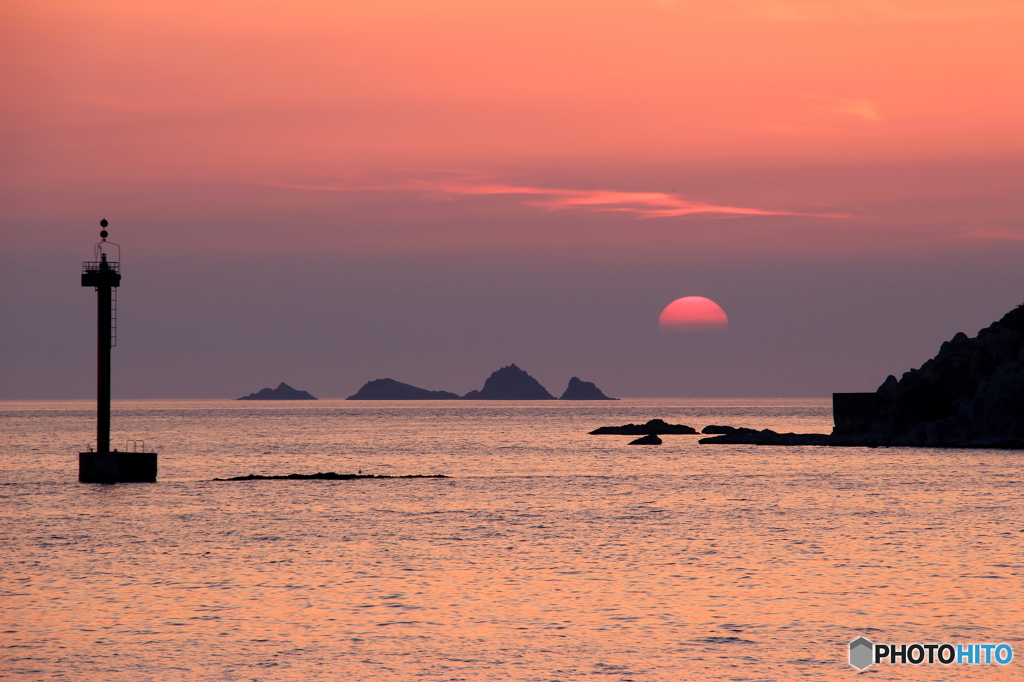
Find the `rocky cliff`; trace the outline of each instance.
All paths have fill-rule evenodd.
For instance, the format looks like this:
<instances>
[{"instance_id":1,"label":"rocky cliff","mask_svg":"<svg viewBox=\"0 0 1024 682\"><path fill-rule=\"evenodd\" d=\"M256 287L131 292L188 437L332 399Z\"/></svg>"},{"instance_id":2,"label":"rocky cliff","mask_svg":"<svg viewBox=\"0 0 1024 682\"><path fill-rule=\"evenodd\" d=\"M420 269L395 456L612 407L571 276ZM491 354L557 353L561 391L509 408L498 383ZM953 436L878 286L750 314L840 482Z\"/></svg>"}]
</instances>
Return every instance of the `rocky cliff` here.
<instances>
[{"instance_id":1,"label":"rocky cliff","mask_svg":"<svg viewBox=\"0 0 1024 682\"><path fill-rule=\"evenodd\" d=\"M939 446L961 445L982 446L986 444L1006 446L1009 441L1024 441L1024 304L1011 311L972 338L960 333L942 344L938 354L919 368L904 373L899 380L890 375L876 392L875 404L868 417L858 427L842 430L834 435L870 437L894 444L934 445Z\"/></svg>"},{"instance_id":2,"label":"rocky cliff","mask_svg":"<svg viewBox=\"0 0 1024 682\"><path fill-rule=\"evenodd\" d=\"M1024 449L1024 308L1022 304L973 337L960 333L941 345L939 353L920 367L904 373L899 380L890 375L875 393L834 394L835 428L831 434L780 434L773 431L726 427L709 427L704 432L723 434L700 440L700 443L778 445L886 446Z\"/></svg>"}]
</instances>

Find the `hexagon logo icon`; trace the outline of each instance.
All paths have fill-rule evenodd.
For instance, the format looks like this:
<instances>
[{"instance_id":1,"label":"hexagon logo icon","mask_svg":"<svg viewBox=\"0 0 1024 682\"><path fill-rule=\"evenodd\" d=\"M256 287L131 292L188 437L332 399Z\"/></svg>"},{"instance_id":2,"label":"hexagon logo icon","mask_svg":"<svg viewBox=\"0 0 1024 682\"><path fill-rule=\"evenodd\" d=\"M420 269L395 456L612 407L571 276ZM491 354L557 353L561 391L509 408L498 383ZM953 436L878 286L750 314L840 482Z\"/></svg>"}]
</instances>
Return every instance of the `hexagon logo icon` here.
<instances>
[{"instance_id":1,"label":"hexagon logo icon","mask_svg":"<svg viewBox=\"0 0 1024 682\"><path fill-rule=\"evenodd\" d=\"M850 665L862 671L873 664L874 652L874 647L873 643L862 636L850 642L849 647L849 661Z\"/></svg>"}]
</instances>

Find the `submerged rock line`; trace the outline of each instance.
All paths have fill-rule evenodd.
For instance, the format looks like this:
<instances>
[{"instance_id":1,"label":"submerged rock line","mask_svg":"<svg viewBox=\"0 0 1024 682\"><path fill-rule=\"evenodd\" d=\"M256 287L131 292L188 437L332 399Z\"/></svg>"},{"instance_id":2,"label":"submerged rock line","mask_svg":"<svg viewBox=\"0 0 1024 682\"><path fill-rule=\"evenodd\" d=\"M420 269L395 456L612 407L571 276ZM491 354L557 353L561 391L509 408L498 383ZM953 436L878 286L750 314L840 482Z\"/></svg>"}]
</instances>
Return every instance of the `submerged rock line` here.
<instances>
[{"instance_id":1,"label":"submerged rock line","mask_svg":"<svg viewBox=\"0 0 1024 682\"><path fill-rule=\"evenodd\" d=\"M423 478L449 478L449 476L440 474L428 475L388 475L366 474L341 474L334 472L320 472L312 474L300 474L294 473L286 475L261 475L255 474L226 478L216 478L211 480L220 482L233 481L272 480L343 480L366 479L400 479Z\"/></svg>"}]
</instances>

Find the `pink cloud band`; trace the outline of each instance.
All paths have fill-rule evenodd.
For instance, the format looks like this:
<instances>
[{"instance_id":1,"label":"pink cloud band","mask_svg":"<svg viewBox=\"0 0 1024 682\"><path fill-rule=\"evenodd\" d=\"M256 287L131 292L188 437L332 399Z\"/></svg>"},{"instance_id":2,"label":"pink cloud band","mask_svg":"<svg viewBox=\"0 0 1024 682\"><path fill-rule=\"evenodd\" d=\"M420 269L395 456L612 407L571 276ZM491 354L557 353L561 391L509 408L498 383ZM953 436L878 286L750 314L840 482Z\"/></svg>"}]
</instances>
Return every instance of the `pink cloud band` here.
<instances>
[{"instance_id":1,"label":"pink cloud band","mask_svg":"<svg viewBox=\"0 0 1024 682\"><path fill-rule=\"evenodd\" d=\"M524 205L548 211L567 210L581 210L628 213L641 218L663 218L707 214L716 214L738 216L795 216L825 218L848 218L850 214L830 213L809 213L729 206L690 201L675 194L659 192L640 192L605 190L582 190L525 186L494 183L475 183L467 181L410 179L391 185L349 185L329 184L301 185L269 182L263 183L270 186L293 189L328 191L416 191L450 197L511 195L520 196Z\"/></svg>"}]
</instances>

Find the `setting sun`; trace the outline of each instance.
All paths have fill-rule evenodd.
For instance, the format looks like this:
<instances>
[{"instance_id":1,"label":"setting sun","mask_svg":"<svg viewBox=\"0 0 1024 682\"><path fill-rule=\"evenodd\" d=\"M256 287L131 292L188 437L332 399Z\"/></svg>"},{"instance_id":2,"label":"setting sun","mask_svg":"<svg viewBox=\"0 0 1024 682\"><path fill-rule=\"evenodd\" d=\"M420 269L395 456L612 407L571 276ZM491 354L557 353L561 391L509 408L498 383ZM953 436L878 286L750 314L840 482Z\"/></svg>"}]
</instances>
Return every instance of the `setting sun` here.
<instances>
[{"instance_id":1,"label":"setting sun","mask_svg":"<svg viewBox=\"0 0 1024 682\"><path fill-rule=\"evenodd\" d=\"M694 332L725 331L728 327L728 317L722 308L715 302L705 297L697 296L689 296L675 300L662 311L658 321L659 327L662 331L678 333L683 332Z\"/></svg>"}]
</instances>

